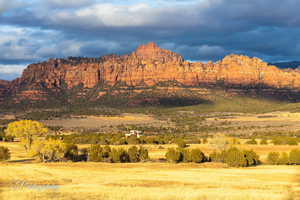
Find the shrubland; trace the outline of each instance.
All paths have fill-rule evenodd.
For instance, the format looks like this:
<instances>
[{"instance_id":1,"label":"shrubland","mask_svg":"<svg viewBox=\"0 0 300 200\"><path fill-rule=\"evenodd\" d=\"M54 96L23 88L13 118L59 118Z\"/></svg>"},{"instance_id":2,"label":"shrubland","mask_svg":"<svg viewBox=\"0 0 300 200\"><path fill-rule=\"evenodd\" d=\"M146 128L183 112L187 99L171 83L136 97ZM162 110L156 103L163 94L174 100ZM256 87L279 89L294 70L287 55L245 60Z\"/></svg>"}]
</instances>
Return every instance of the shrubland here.
<instances>
[{"instance_id":1,"label":"shrubland","mask_svg":"<svg viewBox=\"0 0 300 200\"><path fill-rule=\"evenodd\" d=\"M259 156L252 150L242 150L235 147L230 147L232 148L229 148L220 152L216 152L216 151L210 154L209 157L210 161L215 162L222 162L227 164L232 167L243 167L254 166L260 164Z\"/></svg>"},{"instance_id":2,"label":"shrubland","mask_svg":"<svg viewBox=\"0 0 300 200\"><path fill-rule=\"evenodd\" d=\"M290 153L284 152L281 153L277 152L270 152L267 157L267 163L273 165L300 165L300 150L298 149L294 149L289 152Z\"/></svg>"},{"instance_id":3,"label":"shrubland","mask_svg":"<svg viewBox=\"0 0 300 200\"><path fill-rule=\"evenodd\" d=\"M9 160L10 158L10 152L8 148L6 147L0 146L0 161Z\"/></svg>"},{"instance_id":4,"label":"shrubland","mask_svg":"<svg viewBox=\"0 0 300 200\"><path fill-rule=\"evenodd\" d=\"M97 162L107 162L116 163L137 162L146 161L149 159L148 150L141 146L139 148L135 146L132 146L127 150L123 148L112 148L108 146L103 146L96 144L95 145L91 145L91 146L88 150L88 161Z\"/></svg>"}]
</instances>

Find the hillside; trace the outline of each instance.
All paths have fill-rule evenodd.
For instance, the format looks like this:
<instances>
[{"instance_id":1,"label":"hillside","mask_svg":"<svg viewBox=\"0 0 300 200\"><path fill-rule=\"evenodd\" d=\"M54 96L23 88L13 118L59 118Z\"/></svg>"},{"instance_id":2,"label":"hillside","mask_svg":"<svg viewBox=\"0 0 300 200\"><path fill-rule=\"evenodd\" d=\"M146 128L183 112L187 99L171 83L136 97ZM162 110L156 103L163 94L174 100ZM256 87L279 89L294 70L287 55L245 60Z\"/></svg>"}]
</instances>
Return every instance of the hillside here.
<instances>
[{"instance_id":1,"label":"hillside","mask_svg":"<svg viewBox=\"0 0 300 200\"><path fill-rule=\"evenodd\" d=\"M49 105L51 101L55 103L94 102L111 103L116 100L119 104L134 105L152 104L151 105L174 103L185 101L179 105L187 103L188 105L201 103L201 96L206 95L204 88L224 88L229 95L237 94L248 95L262 94L269 97L298 101L298 89L300 85L300 72L296 70L283 70L268 64L257 58L251 58L241 55L229 55L215 63L187 62L179 55L168 50L162 49L153 42L139 46L132 54L119 56L114 54L97 58L89 58L71 57L64 59L50 59L44 62L29 65L24 71L21 77L9 82L0 82L0 98L1 104L18 103L28 103L44 101ZM124 98L133 100L123 102ZM181 88L188 88L192 93Z\"/></svg>"}]
</instances>

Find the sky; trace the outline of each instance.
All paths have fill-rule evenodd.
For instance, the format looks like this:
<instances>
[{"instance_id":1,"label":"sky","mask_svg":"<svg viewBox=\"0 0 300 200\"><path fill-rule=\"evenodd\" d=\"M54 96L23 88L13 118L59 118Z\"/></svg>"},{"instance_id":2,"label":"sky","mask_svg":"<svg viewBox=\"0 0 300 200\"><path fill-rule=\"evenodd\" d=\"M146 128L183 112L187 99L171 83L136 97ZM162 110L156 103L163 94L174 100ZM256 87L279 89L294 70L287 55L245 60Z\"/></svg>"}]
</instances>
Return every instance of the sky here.
<instances>
[{"instance_id":1,"label":"sky","mask_svg":"<svg viewBox=\"0 0 300 200\"><path fill-rule=\"evenodd\" d=\"M17 77L28 64L43 61L53 57L83 56L90 57L97 57L111 53L126 54L134 51L136 47L143 43L154 41L162 47L173 51L182 55L186 60L197 61L219 60L226 55L232 53L258 57L268 62L300 60L300 17L299 13L300 5L300 0L151 0L0 0L0 79L12 80Z\"/></svg>"}]
</instances>

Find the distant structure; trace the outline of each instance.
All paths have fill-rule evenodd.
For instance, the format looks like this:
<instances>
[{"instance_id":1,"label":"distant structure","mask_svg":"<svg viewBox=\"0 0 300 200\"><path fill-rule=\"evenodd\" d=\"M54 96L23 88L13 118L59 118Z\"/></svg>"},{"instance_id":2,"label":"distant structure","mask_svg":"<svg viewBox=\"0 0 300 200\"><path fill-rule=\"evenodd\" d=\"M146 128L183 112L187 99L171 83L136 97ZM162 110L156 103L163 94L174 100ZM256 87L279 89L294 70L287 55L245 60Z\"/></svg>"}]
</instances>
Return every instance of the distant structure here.
<instances>
[{"instance_id":1,"label":"distant structure","mask_svg":"<svg viewBox=\"0 0 300 200\"><path fill-rule=\"evenodd\" d=\"M140 138L142 135L142 131L136 130L130 130L128 134L127 132L125 135L126 137L135 136L138 138Z\"/></svg>"}]
</instances>

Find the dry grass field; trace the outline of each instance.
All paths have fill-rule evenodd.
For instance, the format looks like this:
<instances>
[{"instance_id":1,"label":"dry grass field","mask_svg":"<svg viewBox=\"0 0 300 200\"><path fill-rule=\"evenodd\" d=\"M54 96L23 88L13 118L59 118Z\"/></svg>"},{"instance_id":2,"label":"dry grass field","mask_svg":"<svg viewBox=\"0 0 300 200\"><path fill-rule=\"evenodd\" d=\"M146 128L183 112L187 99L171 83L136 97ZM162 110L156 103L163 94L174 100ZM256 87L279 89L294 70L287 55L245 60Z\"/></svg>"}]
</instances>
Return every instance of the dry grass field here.
<instances>
[{"instance_id":1,"label":"dry grass field","mask_svg":"<svg viewBox=\"0 0 300 200\"><path fill-rule=\"evenodd\" d=\"M54 199L63 200L79 200L83 199L106 200L206 200L210 199L227 200L292 200L299 199L300 189L300 166L275 166L263 165L247 168L229 168L225 165L220 163L211 163L195 164L191 163L179 164L166 163L159 161L165 157L166 150L177 145L144 145L149 151L151 162L143 163L118 164L83 162L74 163L70 162L58 163L39 163L27 156L22 146L18 143L0 142L0 146L7 146L11 151L11 160L7 162L0 162L0 200L25 200L29 199L46 200ZM48 125L70 127L84 127L88 128L108 126L115 126L123 124L137 124L160 125L167 122L160 121L150 116L138 114L126 114L118 117L101 117L91 116L84 118L53 120L43 121ZM242 114L224 119L220 118L212 118L207 120L208 123L216 121L228 121L239 126L261 125L263 130L268 124L277 125L283 125L282 130L292 129L296 130L300 128L300 113L277 112L264 114ZM260 158L264 163L269 152L275 151L280 152L288 152L300 146L278 145L246 145L244 140L240 140L241 144L236 146L242 149L252 149L259 154ZM191 144L188 148L199 148L207 155L215 150L215 146L210 144ZM79 148L85 148L91 145L79 145ZM129 148L129 144L117 147Z\"/></svg>"},{"instance_id":2,"label":"dry grass field","mask_svg":"<svg viewBox=\"0 0 300 200\"><path fill-rule=\"evenodd\" d=\"M241 127L245 128L246 127L251 128L249 129L236 131L234 132L242 132L248 134L250 129L253 132L254 131L295 131L300 130L300 113L298 112L293 113L289 112L278 111L276 112L270 112L262 114L246 113L234 113L225 117L221 116L215 116L206 118L207 123L212 122L210 123L216 122L220 123L224 122L229 123L234 127Z\"/></svg>"},{"instance_id":3,"label":"dry grass field","mask_svg":"<svg viewBox=\"0 0 300 200\"><path fill-rule=\"evenodd\" d=\"M258 114L240 114L229 118L225 120L230 121L242 121L251 122L249 121L256 122L283 122L290 122L288 121L296 122L300 122L300 113L282 112L270 112L272 113ZM214 120L219 118L209 118L209 120Z\"/></svg>"},{"instance_id":4,"label":"dry grass field","mask_svg":"<svg viewBox=\"0 0 300 200\"><path fill-rule=\"evenodd\" d=\"M143 124L152 125L154 125L152 126L164 124L165 122L156 119L151 116L142 114L123 114L120 116L82 116L82 118L60 119L48 120L40 121L42 122L46 125L51 126L61 126L67 128L73 128L77 127L86 128L97 128L105 126L129 125Z\"/></svg>"},{"instance_id":5,"label":"dry grass field","mask_svg":"<svg viewBox=\"0 0 300 200\"><path fill-rule=\"evenodd\" d=\"M9 147L12 153L12 161L0 163L0 199L6 200L49 199L67 200L71 199L120 200L185 200L228 199L232 200L245 199L271 200L281 199L279 200L297 199L297 193L300 193L299 182L300 166L270 166L264 165L248 168L229 168L222 164L214 163L192 164L175 164L155 162L142 163L119 164L82 162L76 163L69 162L65 163L39 163L29 160L26 163L26 155L19 143L0 143L0 145ZM287 146L267 146L253 145L253 149L257 151L260 155L265 155L270 151L274 150L283 151L289 151L291 147ZM171 145L165 145L162 149L154 145L148 145L147 147L150 151L150 158L155 159L163 157L166 150ZM206 153L211 152L212 146L203 144L201 145L191 145L191 148L199 147Z\"/></svg>"},{"instance_id":6,"label":"dry grass field","mask_svg":"<svg viewBox=\"0 0 300 200\"><path fill-rule=\"evenodd\" d=\"M251 168L242 169L236 168L224 168L221 166L214 166L191 164L142 163L136 164L118 164L96 163L63 163L41 164L23 164L1 163L0 168L2 185L2 198L6 200L29 199L77 199L93 199L97 200L106 199L115 200L119 199L126 200L132 199L149 200L177 200L228 199L263 199L268 200L285 199L289 199L299 191L297 179L297 174L300 167L290 166L262 166Z\"/></svg>"}]
</instances>

